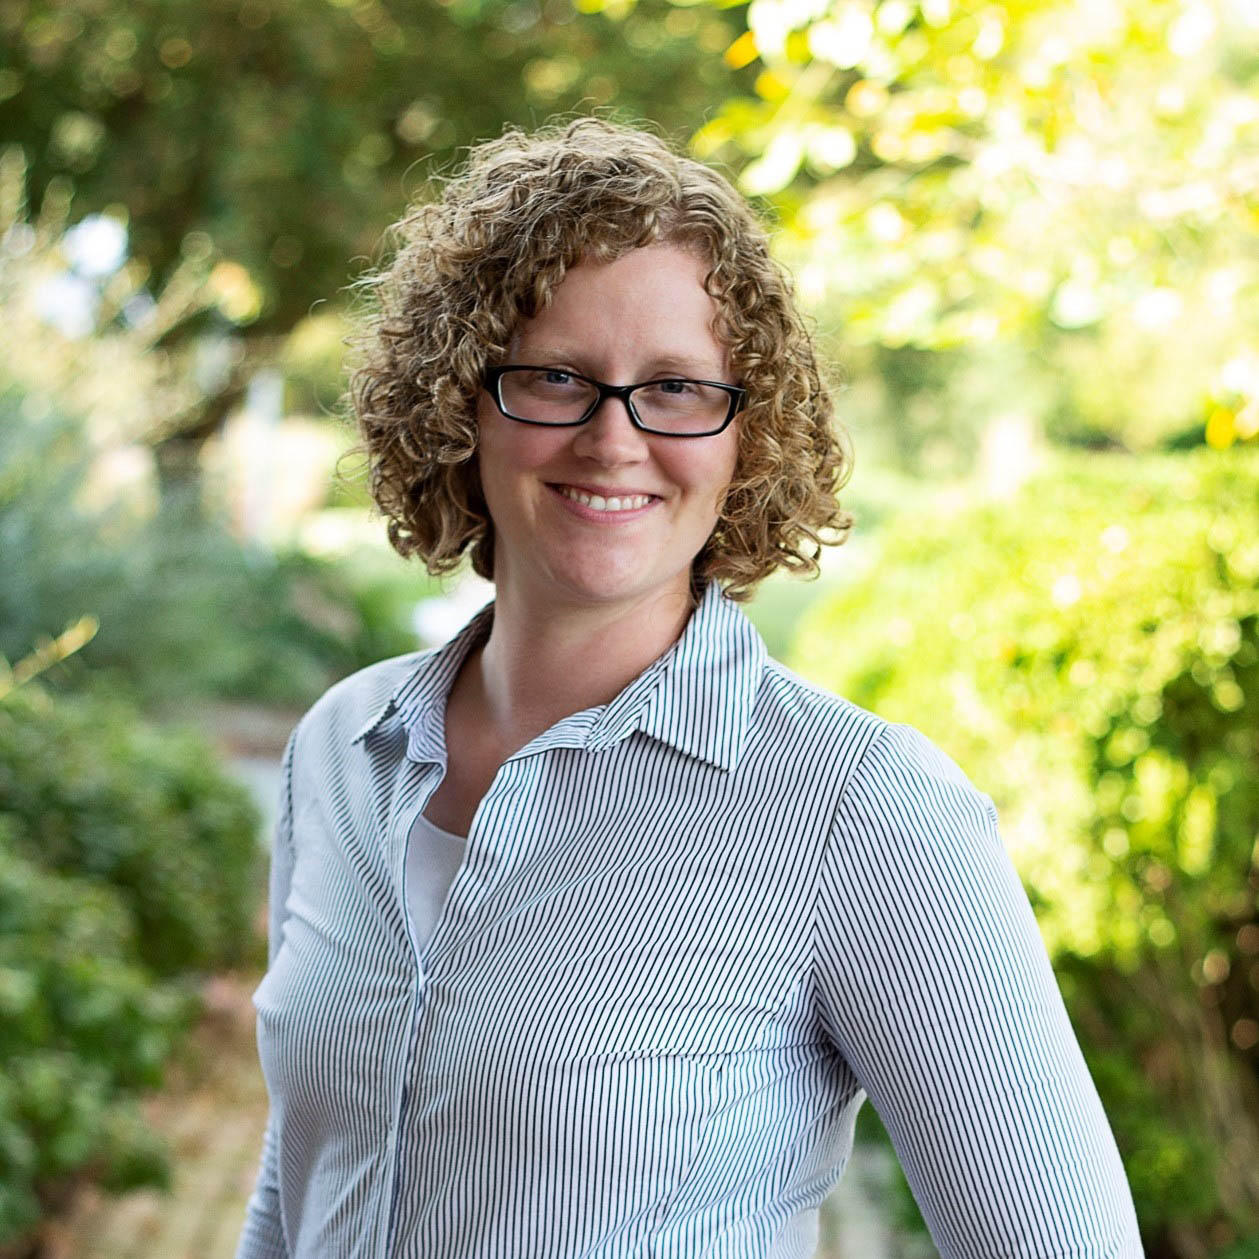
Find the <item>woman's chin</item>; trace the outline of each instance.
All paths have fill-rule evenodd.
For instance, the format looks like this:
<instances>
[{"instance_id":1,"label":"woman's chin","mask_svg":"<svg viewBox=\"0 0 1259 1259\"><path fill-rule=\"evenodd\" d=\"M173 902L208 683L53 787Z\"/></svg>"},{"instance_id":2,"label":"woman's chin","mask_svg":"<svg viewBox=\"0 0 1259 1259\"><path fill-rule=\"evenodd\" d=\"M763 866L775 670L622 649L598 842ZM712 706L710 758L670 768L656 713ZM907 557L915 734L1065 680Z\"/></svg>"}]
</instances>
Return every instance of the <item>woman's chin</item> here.
<instances>
[{"instance_id":1,"label":"woman's chin","mask_svg":"<svg viewBox=\"0 0 1259 1259\"><path fill-rule=\"evenodd\" d=\"M551 574L551 597L576 605L605 606L619 604L638 604L676 598L681 604L689 595L689 573L655 574L644 564L618 564L606 562L581 566L569 565Z\"/></svg>"}]
</instances>

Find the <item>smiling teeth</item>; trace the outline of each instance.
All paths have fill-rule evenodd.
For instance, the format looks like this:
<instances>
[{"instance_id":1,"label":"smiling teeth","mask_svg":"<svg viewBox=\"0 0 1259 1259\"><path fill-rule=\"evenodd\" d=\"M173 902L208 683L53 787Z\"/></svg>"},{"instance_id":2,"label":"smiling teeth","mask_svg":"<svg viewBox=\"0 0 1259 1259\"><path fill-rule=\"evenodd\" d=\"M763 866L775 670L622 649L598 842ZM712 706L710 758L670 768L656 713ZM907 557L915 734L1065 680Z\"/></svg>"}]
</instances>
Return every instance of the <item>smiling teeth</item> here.
<instances>
[{"instance_id":1,"label":"smiling teeth","mask_svg":"<svg viewBox=\"0 0 1259 1259\"><path fill-rule=\"evenodd\" d=\"M605 498L601 496L589 494L571 487L563 486L559 490L564 496L598 511L614 512L636 509L647 505L651 500L651 496L637 495Z\"/></svg>"}]
</instances>

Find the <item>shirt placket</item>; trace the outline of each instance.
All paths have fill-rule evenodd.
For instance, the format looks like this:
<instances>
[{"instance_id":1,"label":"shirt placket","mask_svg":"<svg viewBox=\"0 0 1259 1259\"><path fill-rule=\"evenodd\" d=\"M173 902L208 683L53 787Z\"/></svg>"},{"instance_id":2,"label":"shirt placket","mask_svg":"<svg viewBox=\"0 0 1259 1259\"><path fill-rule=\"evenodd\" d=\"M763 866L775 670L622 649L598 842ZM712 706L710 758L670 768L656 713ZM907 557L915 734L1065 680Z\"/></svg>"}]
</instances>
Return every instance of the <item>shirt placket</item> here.
<instances>
[{"instance_id":1,"label":"shirt placket","mask_svg":"<svg viewBox=\"0 0 1259 1259\"><path fill-rule=\"evenodd\" d=\"M411 950L415 968L414 1000L400 1085L395 1091L398 1101L393 1129L394 1147L391 1163L391 1187L383 1259L399 1254L398 1230L406 1215L405 1202L399 1201L408 1181L406 1132L408 1117L416 1102L417 1082L425 1078L418 1058L430 1009L428 995L435 970L458 943L462 930L483 927L477 912L517 859L512 821L532 793L545 751L530 745L501 765L474 814L465 851L427 944L417 952L412 941ZM444 748L442 761L429 763L427 775L412 806L399 812L391 834L395 887L404 896L407 849L414 824L441 783L445 773Z\"/></svg>"}]
</instances>

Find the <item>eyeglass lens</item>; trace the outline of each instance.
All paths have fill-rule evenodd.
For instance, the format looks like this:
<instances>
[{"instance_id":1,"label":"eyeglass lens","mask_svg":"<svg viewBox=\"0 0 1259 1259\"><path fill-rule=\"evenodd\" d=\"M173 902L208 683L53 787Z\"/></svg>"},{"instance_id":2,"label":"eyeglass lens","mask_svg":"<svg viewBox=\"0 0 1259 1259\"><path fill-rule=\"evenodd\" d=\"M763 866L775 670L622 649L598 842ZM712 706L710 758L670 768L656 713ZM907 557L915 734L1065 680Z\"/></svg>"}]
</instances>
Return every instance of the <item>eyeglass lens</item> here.
<instances>
[{"instance_id":1,"label":"eyeglass lens","mask_svg":"<svg viewBox=\"0 0 1259 1259\"><path fill-rule=\"evenodd\" d=\"M574 424L582 419L597 399L598 391L593 384L572 374L554 370L519 368L503 372L499 381L500 395L504 408L517 417L541 424ZM730 409L731 395L719 387L688 380L674 379L648 383L633 389L630 400L641 422L648 427L667 433L700 434L723 425Z\"/></svg>"}]
</instances>

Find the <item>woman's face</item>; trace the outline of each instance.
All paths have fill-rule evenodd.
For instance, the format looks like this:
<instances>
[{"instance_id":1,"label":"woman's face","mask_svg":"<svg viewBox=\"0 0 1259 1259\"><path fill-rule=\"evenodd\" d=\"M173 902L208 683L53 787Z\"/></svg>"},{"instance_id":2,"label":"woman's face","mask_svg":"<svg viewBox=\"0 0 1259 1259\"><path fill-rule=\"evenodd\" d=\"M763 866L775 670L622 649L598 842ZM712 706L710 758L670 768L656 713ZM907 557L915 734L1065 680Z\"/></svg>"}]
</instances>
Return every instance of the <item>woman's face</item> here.
<instances>
[{"instance_id":1,"label":"woman's face","mask_svg":"<svg viewBox=\"0 0 1259 1259\"><path fill-rule=\"evenodd\" d=\"M588 422L576 427L542 427L506 419L484 389L478 403L480 477L494 529L494 582L500 593L557 604L638 606L659 600L683 608L689 596L691 564L716 525L719 505L736 467L738 419L719 434L699 438L652 435L634 428L622 400L607 398ZM611 263L584 263L571 268L555 291L552 303L518 329L506 362L566 369L616 386L678 376L732 383L724 349L711 330L717 307L703 288L704 266L695 256L672 245L654 245L634 250ZM621 499L621 510L609 510L611 498ZM578 496L598 496L604 503L581 501Z\"/></svg>"}]
</instances>

